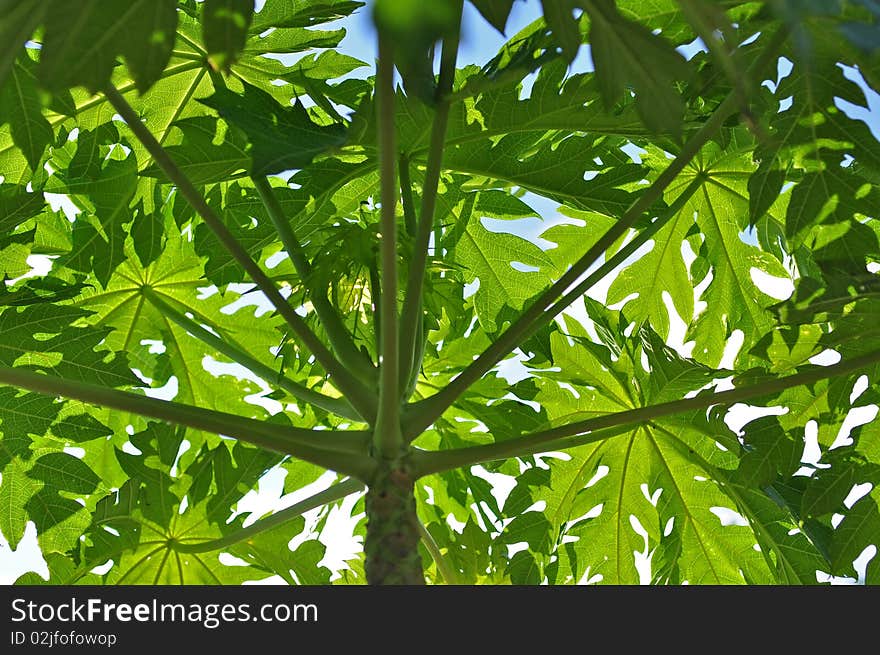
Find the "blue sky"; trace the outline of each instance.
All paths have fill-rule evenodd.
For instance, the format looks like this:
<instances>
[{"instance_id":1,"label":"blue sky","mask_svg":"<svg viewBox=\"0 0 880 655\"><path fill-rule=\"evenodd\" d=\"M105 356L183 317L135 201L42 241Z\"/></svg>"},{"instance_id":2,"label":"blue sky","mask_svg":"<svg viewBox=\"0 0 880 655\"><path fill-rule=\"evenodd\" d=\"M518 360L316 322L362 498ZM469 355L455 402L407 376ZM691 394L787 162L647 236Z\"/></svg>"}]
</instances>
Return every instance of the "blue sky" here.
<instances>
[{"instance_id":1,"label":"blue sky","mask_svg":"<svg viewBox=\"0 0 880 655\"><path fill-rule=\"evenodd\" d=\"M505 41L504 37L486 22L472 4L466 2L462 21L463 29L459 58L459 64L484 63L494 56ZM351 17L338 23L343 26L349 31L337 51L370 62L374 61L376 56L376 39L368 1L367 5L359 10ZM527 0L514 2L506 31L508 35L512 35L541 16L540 3L535 0Z\"/></svg>"}]
</instances>

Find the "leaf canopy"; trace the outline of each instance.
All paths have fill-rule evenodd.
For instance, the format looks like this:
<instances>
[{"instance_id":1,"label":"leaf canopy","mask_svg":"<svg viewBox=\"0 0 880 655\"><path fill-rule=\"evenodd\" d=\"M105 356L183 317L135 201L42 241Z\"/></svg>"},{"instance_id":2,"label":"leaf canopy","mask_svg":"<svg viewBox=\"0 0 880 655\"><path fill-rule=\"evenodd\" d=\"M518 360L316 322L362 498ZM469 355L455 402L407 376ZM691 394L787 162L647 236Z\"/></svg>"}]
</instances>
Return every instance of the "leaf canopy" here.
<instances>
[{"instance_id":1,"label":"leaf canopy","mask_svg":"<svg viewBox=\"0 0 880 655\"><path fill-rule=\"evenodd\" d=\"M377 465L369 443L388 403L382 366L401 367L397 432L416 470L414 492L425 545L418 551L429 582L541 584L814 584L835 576L880 582L880 437L878 433L878 184L876 7L871 3L781 3L572 0L529 3L538 20L516 25L514 0L468 0L467 11L504 44L484 62L456 64L447 49L458 42L459 2L304 0L299 2L222 0L0 2L0 381L0 490L0 531L14 551L32 520L52 584L235 584L277 576L289 585L364 582L364 564L358 554L335 566L326 559L331 512L347 506L356 540L366 534L360 501L339 505ZM400 84L384 90L371 65L339 51L353 13L371 12L400 73ZM314 499L251 521L241 508L270 472L285 477L283 494L317 489ZM215 433L186 406L272 428L273 450ZM161 416L111 409L124 392L176 400ZM382 307L402 312L399 363L386 353L381 331L395 320ZM62 395L34 387L32 373L61 382ZM742 394L739 406L714 399L727 388ZM382 213L398 226L396 242L383 226ZM265 281L251 275L248 260L263 268ZM47 582L32 571L19 584Z\"/></svg>"}]
</instances>

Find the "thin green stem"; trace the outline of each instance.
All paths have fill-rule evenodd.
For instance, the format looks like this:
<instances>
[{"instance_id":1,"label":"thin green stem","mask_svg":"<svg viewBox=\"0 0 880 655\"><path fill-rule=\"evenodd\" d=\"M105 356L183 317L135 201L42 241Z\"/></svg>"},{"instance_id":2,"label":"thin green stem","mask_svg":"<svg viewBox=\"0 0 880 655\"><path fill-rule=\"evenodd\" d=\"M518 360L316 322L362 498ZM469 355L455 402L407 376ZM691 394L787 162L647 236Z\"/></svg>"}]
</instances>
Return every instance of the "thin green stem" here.
<instances>
[{"instance_id":1,"label":"thin green stem","mask_svg":"<svg viewBox=\"0 0 880 655\"><path fill-rule=\"evenodd\" d=\"M399 380L405 384L399 391L401 397L406 393L413 368L419 369L422 361L416 361L417 353L421 352L417 339L424 334L420 327L422 319L424 278L427 268L428 252L433 226L445 145L445 141L451 104L448 97L453 86L460 36L460 19L463 3L458 0L459 26L443 40L437 91L437 102L432 128L424 181L419 219L408 274L407 284L401 316L400 351L403 355L400 360Z\"/></svg>"},{"instance_id":2,"label":"thin green stem","mask_svg":"<svg viewBox=\"0 0 880 655\"><path fill-rule=\"evenodd\" d=\"M665 190L693 159L706 143L718 133L725 123L738 110L739 96L732 91L707 120L685 144L677 156L644 191L617 222L555 283L539 296L517 319L511 326L448 385L440 392L411 406L404 419L404 437L409 440L413 439L436 420L467 389L515 349L529 332L553 320L556 316L550 311L554 304L595 262L599 257L630 229L655 202L661 198ZM774 57L787 31L775 34L756 67L759 71Z\"/></svg>"},{"instance_id":3,"label":"thin green stem","mask_svg":"<svg viewBox=\"0 0 880 655\"><path fill-rule=\"evenodd\" d=\"M198 61L205 65L205 56L201 54L185 51L175 49L172 52L172 56L182 60L193 61Z\"/></svg>"},{"instance_id":4,"label":"thin green stem","mask_svg":"<svg viewBox=\"0 0 880 655\"><path fill-rule=\"evenodd\" d=\"M414 392L418 382L424 357L425 350L427 345L426 322L424 315L419 317L419 322L417 329L415 345L416 347L412 358L412 362L408 379L406 383L404 394L404 398L410 398Z\"/></svg>"},{"instance_id":5,"label":"thin green stem","mask_svg":"<svg viewBox=\"0 0 880 655\"><path fill-rule=\"evenodd\" d=\"M0 383L48 395L72 399L200 430L232 437L277 452L284 453L329 469L362 479L373 474L372 462L365 456L365 444L368 433L361 431L320 431L282 426L236 415L153 398L138 394L32 372L20 368L0 367Z\"/></svg>"},{"instance_id":6,"label":"thin green stem","mask_svg":"<svg viewBox=\"0 0 880 655\"><path fill-rule=\"evenodd\" d=\"M357 380L333 355L283 297L277 288L232 234L185 174L176 164L155 137L147 128L134 110L111 83L103 90L106 97L171 181L176 185L184 197L196 211L226 249L247 273L289 325L291 329L331 377L334 383L364 417L375 416L375 400L369 389Z\"/></svg>"},{"instance_id":7,"label":"thin green stem","mask_svg":"<svg viewBox=\"0 0 880 655\"><path fill-rule=\"evenodd\" d=\"M185 44L195 50L202 55L203 61L206 61L207 53L205 49L200 44L186 36L186 34L180 32L175 36L178 38Z\"/></svg>"},{"instance_id":8,"label":"thin green stem","mask_svg":"<svg viewBox=\"0 0 880 655\"><path fill-rule=\"evenodd\" d=\"M267 177L263 176L252 176L252 180L264 206L268 213L270 218L278 233L282 243L296 270L303 282L313 294L318 295L315 290L308 284L312 274L311 265L299 240L294 233L289 223L282 207Z\"/></svg>"},{"instance_id":9,"label":"thin green stem","mask_svg":"<svg viewBox=\"0 0 880 655\"><path fill-rule=\"evenodd\" d=\"M430 533L421 521L418 521L418 528L421 539L436 565L439 573L447 585L458 585L462 584L457 573L449 563L442 553L439 546Z\"/></svg>"},{"instance_id":10,"label":"thin green stem","mask_svg":"<svg viewBox=\"0 0 880 655\"><path fill-rule=\"evenodd\" d=\"M562 451L591 443L597 443L630 431L632 426L626 425L593 431L586 434L548 440L535 440L527 444L514 440L476 446L439 451L429 451L414 449L411 459L416 478L462 467L469 467L477 464L533 455L541 453Z\"/></svg>"},{"instance_id":11,"label":"thin green stem","mask_svg":"<svg viewBox=\"0 0 880 655\"><path fill-rule=\"evenodd\" d=\"M312 390L287 378L283 374L260 362L242 350L219 337L183 313L175 309L150 287L143 287L140 292L163 316L173 322L204 343L210 346L233 361L241 365L270 383L286 391L298 399L343 417L358 421L364 420L348 403L344 398L333 398Z\"/></svg>"},{"instance_id":12,"label":"thin green stem","mask_svg":"<svg viewBox=\"0 0 880 655\"><path fill-rule=\"evenodd\" d=\"M228 88L222 74L211 65L207 64L207 68L210 77L213 85L216 90L224 90L228 89ZM204 60L207 62L207 58Z\"/></svg>"},{"instance_id":13,"label":"thin green stem","mask_svg":"<svg viewBox=\"0 0 880 655\"><path fill-rule=\"evenodd\" d=\"M405 154L401 154L399 161L399 171L405 222L409 237L415 237L418 231L418 221L413 198L409 159ZM425 348L425 323L421 304L418 313L419 323L416 327L415 343L417 347L413 350L410 363L408 367L409 376L400 380L404 383L403 399L409 398L412 394L418 379ZM400 370L402 376L405 372L404 367L405 362L402 358ZM401 354L405 356L406 350L402 349ZM409 329L404 325L403 330ZM402 339L406 338L401 334Z\"/></svg>"},{"instance_id":14,"label":"thin green stem","mask_svg":"<svg viewBox=\"0 0 880 655\"><path fill-rule=\"evenodd\" d=\"M607 433L603 429L629 427L667 416L717 406L728 406L735 403L780 393L793 387L812 384L822 380L851 373L880 362L880 350L829 366L821 366L796 374L716 393L703 393L694 397L604 415L534 433L494 444L432 452L417 451L412 456L414 474L420 476L491 460L505 459L535 452L535 448L547 449L551 443L554 450L564 449L607 438L621 432ZM585 439L573 439L569 442L561 440L582 435Z\"/></svg>"},{"instance_id":15,"label":"thin green stem","mask_svg":"<svg viewBox=\"0 0 880 655\"><path fill-rule=\"evenodd\" d=\"M400 180L401 194L401 199L404 215L405 224L408 236L412 237L416 236L418 219L416 214L412 190L412 184L409 166L409 158L404 154L399 155L398 168Z\"/></svg>"},{"instance_id":16,"label":"thin green stem","mask_svg":"<svg viewBox=\"0 0 880 655\"><path fill-rule=\"evenodd\" d=\"M381 312L379 408L376 423L374 446L377 454L388 461L398 457L403 445L400 425L398 316L397 243L396 205L398 184L395 164L397 157L396 130L394 122L394 79L393 46L386 35L380 34L376 82L376 92L379 145L381 211L380 219L381 229L380 251L381 255Z\"/></svg>"},{"instance_id":17,"label":"thin green stem","mask_svg":"<svg viewBox=\"0 0 880 655\"><path fill-rule=\"evenodd\" d=\"M278 511L228 535L212 540L189 543L176 542L172 544L171 549L181 553L202 553L215 551L235 544L284 524L311 510L346 497L365 488L363 483L355 479L349 479L332 486L284 509Z\"/></svg>"},{"instance_id":18,"label":"thin green stem","mask_svg":"<svg viewBox=\"0 0 880 655\"><path fill-rule=\"evenodd\" d=\"M381 300L381 285L378 268L378 263L374 260L369 267L369 276L370 284L371 302L373 313L373 320L375 344L376 352L381 352L381 327L382 323Z\"/></svg>"}]
</instances>

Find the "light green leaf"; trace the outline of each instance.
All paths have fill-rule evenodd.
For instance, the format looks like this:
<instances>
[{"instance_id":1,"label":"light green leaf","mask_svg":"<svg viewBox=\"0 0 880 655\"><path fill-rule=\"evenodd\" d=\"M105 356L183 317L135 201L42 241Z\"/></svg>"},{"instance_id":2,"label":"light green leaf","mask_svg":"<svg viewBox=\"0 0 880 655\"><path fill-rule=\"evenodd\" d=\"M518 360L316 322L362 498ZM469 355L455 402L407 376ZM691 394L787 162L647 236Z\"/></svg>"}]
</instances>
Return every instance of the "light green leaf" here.
<instances>
[{"instance_id":1,"label":"light green leaf","mask_svg":"<svg viewBox=\"0 0 880 655\"><path fill-rule=\"evenodd\" d=\"M628 266L610 286L608 305L619 302L634 292L639 294L625 305L626 315L637 322L648 319L661 336L668 336L670 320L663 294L668 294L679 317L689 326L688 337L696 340L696 358L715 366L721 359L727 340L736 328L744 332L744 342L738 358L739 362L748 362L748 352L771 325L772 318L768 308L777 301L757 285L753 272L786 280L790 276L779 260L746 237L749 197L745 182L751 171L750 159L743 155L750 143L739 134L726 152L709 145L670 187L669 203L695 178L704 180L703 184L678 214L656 233L650 252ZM713 275L701 298L709 306L696 317L693 289L704 280L693 269L688 269L681 250L684 242L689 242L696 255L705 258ZM692 233L698 235L692 243L689 238Z\"/></svg>"},{"instance_id":2,"label":"light green leaf","mask_svg":"<svg viewBox=\"0 0 880 655\"><path fill-rule=\"evenodd\" d=\"M25 502L35 494L39 488L40 484L26 475L27 465L16 457L4 467L2 473L2 485L0 485L0 530L12 550L16 550L25 532L26 526L31 517L25 506Z\"/></svg>"},{"instance_id":3,"label":"light green leaf","mask_svg":"<svg viewBox=\"0 0 880 655\"><path fill-rule=\"evenodd\" d=\"M489 332L495 332L498 327L497 320L503 308L521 309L526 301L542 289L547 283L552 266L550 261L539 248L522 238L511 234L493 234L484 226L483 219L491 214L475 211L467 221L467 225L456 247L456 261L471 272L465 281L469 284L479 279L479 288L476 292L475 307L483 327Z\"/></svg>"},{"instance_id":4,"label":"light green leaf","mask_svg":"<svg viewBox=\"0 0 880 655\"><path fill-rule=\"evenodd\" d=\"M43 481L47 485L63 490L81 494L88 494L95 491L100 481L93 471L77 457L63 453L49 453L36 460L28 472L28 476L34 479Z\"/></svg>"}]
</instances>

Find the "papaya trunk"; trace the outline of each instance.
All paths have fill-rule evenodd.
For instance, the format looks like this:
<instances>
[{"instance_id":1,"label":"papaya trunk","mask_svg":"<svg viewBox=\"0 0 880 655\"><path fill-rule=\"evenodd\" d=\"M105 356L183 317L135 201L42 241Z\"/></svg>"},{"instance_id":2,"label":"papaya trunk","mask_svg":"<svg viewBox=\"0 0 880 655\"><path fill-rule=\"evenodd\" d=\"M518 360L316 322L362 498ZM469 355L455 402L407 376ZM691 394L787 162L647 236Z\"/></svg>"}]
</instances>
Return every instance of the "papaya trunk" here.
<instances>
[{"instance_id":1,"label":"papaya trunk","mask_svg":"<svg viewBox=\"0 0 880 655\"><path fill-rule=\"evenodd\" d=\"M365 498L367 525L365 544L365 568L367 583L371 585L421 585L425 583L422 561L418 548L420 538L414 491L414 480L408 466L398 463L380 467L369 487Z\"/></svg>"}]
</instances>

